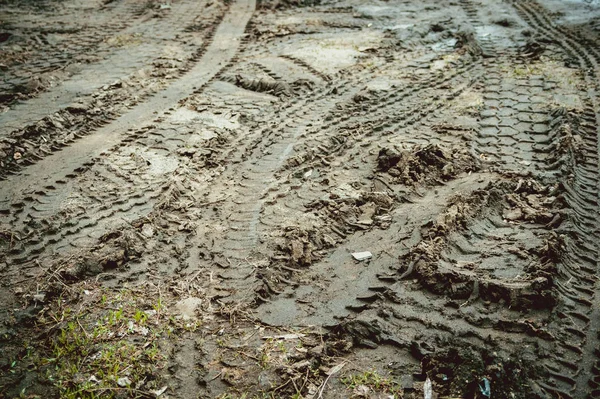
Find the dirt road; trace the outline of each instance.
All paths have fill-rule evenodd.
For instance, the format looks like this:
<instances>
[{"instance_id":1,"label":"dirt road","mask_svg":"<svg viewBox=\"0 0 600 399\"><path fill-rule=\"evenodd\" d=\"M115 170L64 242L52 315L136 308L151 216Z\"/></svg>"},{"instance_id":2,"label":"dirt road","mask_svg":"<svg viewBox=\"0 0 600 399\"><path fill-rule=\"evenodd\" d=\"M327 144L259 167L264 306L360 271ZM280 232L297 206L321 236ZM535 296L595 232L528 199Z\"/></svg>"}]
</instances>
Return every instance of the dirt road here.
<instances>
[{"instance_id":1,"label":"dirt road","mask_svg":"<svg viewBox=\"0 0 600 399\"><path fill-rule=\"evenodd\" d=\"M600 397L600 305L598 296L600 69L600 3L596 0L410 2L406 1L218 0L0 0L0 375L0 398L24 397L299 398L577 398ZM368 252L366 259L356 260L356 252Z\"/></svg>"}]
</instances>

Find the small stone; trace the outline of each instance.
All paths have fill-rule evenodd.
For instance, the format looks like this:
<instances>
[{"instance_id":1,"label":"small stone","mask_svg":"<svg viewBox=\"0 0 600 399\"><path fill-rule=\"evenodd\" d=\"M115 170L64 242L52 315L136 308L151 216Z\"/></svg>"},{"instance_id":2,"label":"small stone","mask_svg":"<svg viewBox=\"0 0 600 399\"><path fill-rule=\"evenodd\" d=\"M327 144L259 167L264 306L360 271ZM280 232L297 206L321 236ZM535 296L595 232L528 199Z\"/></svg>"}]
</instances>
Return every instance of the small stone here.
<instances>
[{"instance_id":1,"label":"small stone","mask_svg":"<svg viewBox=\"0 0 600 399\"><path fill-rule=\"evenodd\" d=\"M45 298L45 294L44 293L41 293L33 295L34 300L38 302L44 302Z\"/></svg>"},{"instance_id":2,"label":"small stone","mask_svg":"<svg viewBox=\"0 0 600 399\"><path fill-rule=\"evenodd\" d=\"M363 251L365 252L358 252L352 253L352 256L355 260L360 261L367 260L372 258L372 256L371 252L367 251Z\"/></svg>"},{"instance_id":3,"label":"small stone","mask_svg":"<svg viewBox=\"0 0 600 399\"><path fill-rule=\"evenodd\" d=\"M160 389L152 391L150 392L153 394L158 398L160 396L167 390L168 386L165 385Z\"/></svg>"},{"instance_id":4,"label":"small stone","mask_svg":"<svg viewBox=\"0 0 600 399\"><path fill-rule=\"evenodd\" d=\"M127 377L122 377L117 380L117 385L121 387L127 387L131 385L131 382L129 378Z\"/></svg>"},{"instance_id":5,"label":"small stone","mask_svg":"<svg viewBox=\"0 0 600 399\"><path fill-rule=\"evenodd\" d=\"M322 355L324 351L324 346L322 345L318 345L310 349L309 353L312 357L313 356L317 357Z\"/></svg>"},{"instance_id":6,"label":"small stone","mask_svg":"<svg viewBox=\"0 0 600 399\"><path fill-rule=\"evenodd\" d=\"M400 376L400 383L403 389L410 391L414 390L414 379L412 375L407 374Z\"/></svg>"},{"instance_id":7,"label":"small stone","mask_svg":"<svg viewBox=\"0 0 600 399\"><path fill-rule=\"evenodd\" d=\"M311 361L309 360L304 360L295 363L291 365L292 368L298 370L302 369L306 369L310 367L311 365Z\"/></svg>"},{"instance_id":8,"label":"small stone","mask_svg":"<svg viewBox=\"0 0 600 399\"><path fill-rule=\"evenodd\" d=\"M177 310L184 320L196 319L196 311L202 303L202 299L195 297L191 297L177 302L175 306Z\"/></svg>"},{"instance_id":9,"label":"small stone","mask_svg":"<svg viewBox=\"0 0 600 399\"><path fill-rule=\"evenodd\" d=\"M259 374L258 379L259 387L263 388L264 389L269 389L273 387L274 386L271 374L267 371L264 371Z\"/></svg>"}]
</instances>

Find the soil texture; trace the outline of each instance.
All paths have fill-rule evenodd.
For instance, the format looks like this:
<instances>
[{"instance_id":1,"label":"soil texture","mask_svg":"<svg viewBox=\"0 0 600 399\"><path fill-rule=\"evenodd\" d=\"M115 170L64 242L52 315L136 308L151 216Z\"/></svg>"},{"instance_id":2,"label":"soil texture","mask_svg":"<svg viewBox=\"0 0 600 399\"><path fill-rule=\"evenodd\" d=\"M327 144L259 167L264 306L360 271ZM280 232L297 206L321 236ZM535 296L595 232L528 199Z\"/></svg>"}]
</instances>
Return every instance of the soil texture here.
<instances>
[{"instance_id":1,"label":"soil texture","mask_svg":"<svg viewBox=\"0 0 600 399\"><path fill-rule=\"evenodd\" d=\"M598 0L409 1L323 0L0 0L0 398L549 398L600 398L600 202L600 4Z\"/></svg>"}]
</instances>

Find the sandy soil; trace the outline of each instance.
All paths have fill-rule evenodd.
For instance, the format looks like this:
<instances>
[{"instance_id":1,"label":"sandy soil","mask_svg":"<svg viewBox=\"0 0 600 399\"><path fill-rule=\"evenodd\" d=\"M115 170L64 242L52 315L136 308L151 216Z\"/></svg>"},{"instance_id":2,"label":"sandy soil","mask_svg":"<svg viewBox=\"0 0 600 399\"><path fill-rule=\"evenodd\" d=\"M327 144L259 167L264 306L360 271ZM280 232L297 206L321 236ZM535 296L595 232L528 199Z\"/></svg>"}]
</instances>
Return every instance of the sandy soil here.
<instances>
[{"instance_id":1,"label":"sandy soil","mask_svg":"<svg viewBox=\"0 0 600 399\"><path fill-rule=\"evenodd\" d=\"M597 276L599 255L600 4L598 0L455 1L277 0L0 0L0 398L496 398L600 398L600 308ZM356 252L370 252L366 259L355 260Z\"/></svg>"}]
</instances>

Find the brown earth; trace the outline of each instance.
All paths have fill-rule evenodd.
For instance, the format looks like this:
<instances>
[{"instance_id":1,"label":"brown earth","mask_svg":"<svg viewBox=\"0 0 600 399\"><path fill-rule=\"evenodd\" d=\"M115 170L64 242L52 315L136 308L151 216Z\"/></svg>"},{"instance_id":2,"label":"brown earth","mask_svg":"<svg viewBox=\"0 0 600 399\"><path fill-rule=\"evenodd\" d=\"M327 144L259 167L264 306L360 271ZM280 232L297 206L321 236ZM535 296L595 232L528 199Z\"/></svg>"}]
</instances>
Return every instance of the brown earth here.
<instances>
[{"instance_id":1,"label":"brown earth","mask_svg":"<svg viewBox=\"0 0 600 399\"><path fill-rule=\"evenodd\" d=\"M600 80L600 3L596 0L478 1L254 0L0 0L0 398L459 398L600 398L600 305L598 293ZM370 251L370 258L357 262L352 253Z\"/></svg>"}]
</instances>

